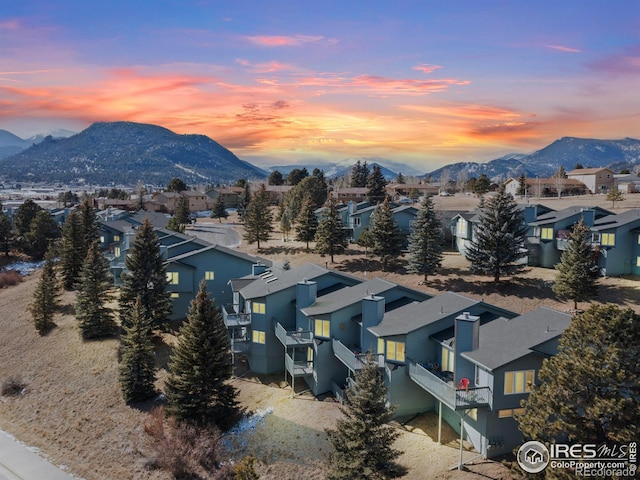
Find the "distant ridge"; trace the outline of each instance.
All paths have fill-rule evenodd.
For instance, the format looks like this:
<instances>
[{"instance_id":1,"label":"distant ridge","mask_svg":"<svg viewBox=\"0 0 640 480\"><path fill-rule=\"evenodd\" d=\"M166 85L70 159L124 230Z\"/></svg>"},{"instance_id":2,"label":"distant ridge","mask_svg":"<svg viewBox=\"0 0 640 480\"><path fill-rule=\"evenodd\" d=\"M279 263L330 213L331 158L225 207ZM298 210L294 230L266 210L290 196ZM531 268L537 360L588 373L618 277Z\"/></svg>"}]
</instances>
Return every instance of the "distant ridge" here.
<instances>
[{"instance_id":1,"label":"distant ridge","mask_svg":"<svg viewBox=\"0 0 640 480\"><path fill-rule=\"evenodd\" d=\"M262 178L268 175L265 171L241 160L226 148L204 135L180 135L160 126L128 122L98 122L83 131L68 138L55 139L51 137L16 154L0 160L0 176L5 180L62 183L66 184L135 185L139 182L146 184L165 185L174 177L179 177L189 184L208 183L223 183L243 178Z\"/></svg>"}]
</instances>

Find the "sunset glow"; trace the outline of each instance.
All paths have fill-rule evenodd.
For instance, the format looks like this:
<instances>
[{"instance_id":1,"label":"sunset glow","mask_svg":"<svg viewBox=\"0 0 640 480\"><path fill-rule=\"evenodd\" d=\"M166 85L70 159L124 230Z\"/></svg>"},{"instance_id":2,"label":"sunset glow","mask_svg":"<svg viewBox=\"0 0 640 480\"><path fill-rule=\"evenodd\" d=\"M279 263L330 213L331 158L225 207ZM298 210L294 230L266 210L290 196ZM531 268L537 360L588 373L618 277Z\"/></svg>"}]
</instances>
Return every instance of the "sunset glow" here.
<instances>
[{"instance_id":1,"label":"sunset glow","mask_svg":"<svg viewBox=\"0 0 640 480\"><path fill-rule=\"evenodd\" d=\"M532 152L563 136L606 138L640 137L640 2L624 0L610 4L598 1L570 0L566 2L397 2L326 2L260 1L224 2L88 2L79 0L40 2L27 0L3 5L0 14L0 128L24 137L60 128L80 131L94 122L124 120L162 125L176 132L205 134L258 166L321 159L336 161L353 157L381 157L407 163L424 172L458 161L487 161L512 152Z\"/></svg>"}]
</instances>

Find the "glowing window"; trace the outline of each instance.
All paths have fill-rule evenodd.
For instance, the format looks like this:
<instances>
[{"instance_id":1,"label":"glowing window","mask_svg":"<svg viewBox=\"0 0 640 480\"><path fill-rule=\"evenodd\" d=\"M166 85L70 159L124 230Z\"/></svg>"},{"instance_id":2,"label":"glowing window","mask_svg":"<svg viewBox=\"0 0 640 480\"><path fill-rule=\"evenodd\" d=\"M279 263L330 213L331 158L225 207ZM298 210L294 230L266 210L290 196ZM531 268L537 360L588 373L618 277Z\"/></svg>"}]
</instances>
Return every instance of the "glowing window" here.
<instances>
[{"instance_id":1,"label":"glowing window","mask_svg":"<svg viewBox=\"0 0 640 480\"><path fill-rule=\"evenodd\" d=\"M515 371L505 372L505 377L504 394L518 394L532 391L535 379L535 370L524 370L522 371Z\"/></svg>"},{"instance_id":2,"label":"glowing window","mask_svg":"<svg viewBox=\"0 0 640 480\"><path fill-rule=\"evenodd\" d=\"M265 314L266 308L265 304L263 303L253 302L252 307L252 312L258 314Z\"/></svg>"},{"instance_id":3,"label":"glowing window","mask_svg":"<svg viewBox=\"0 0 640 480\"><path fill-rule=\"evenodd\" d=\"M315 336L319 337L323 337L330 338L330 321L328 320L315 319L315 326L314 330Z\"/></svg>"},{"instance_id":4,"label":"glowing window","mask_svg":"<svg viewBox=\"0 0 640 480\"><path fill-rule=\"evenodd\" d=\"M120 241L120 236L118 235L114 235L113 240L116 242Z\"/></svg>"},{"instance_id":5,"label":"glowing window","mask_svg":"<svg viewBox=\"0 0 640 480\"><path fill-rule=\"evenodd\" d=\"M602 233L601 238L601 245L606 246L614 246L615 244L615 234L613 233Z\"/></svg>"},{"instance_id":6,"label":"glowing window","mask_svg":"<svg viewBox=\"0 0 640 480\"><path fill-rule=\"evenodd\" d=\"M167 281L169 285L178 285L179 283L179 272L167 272L166 275Z\"/></svg>"},{"instance_id":7,"label":"glowing window","mask_svg":"<svg viewBox=\"0 0 640 480\"><path fill-rule=\"evenodd\" d=\"M385 357L389 360L393 360L403 362L405 361L405 346L404 342L387 341L386 350L387 352Z\"/></svg>"},{"instance_id":8,"label":"glowing window","mask_svg":"<svg viewBox=\"0 0 640 480\"><path fill-rule=\"evenodd\" d=\"M442 364L442 372L446 371L453 372L455 365L455 357L454 352L442 346L442 356L441 360Z\"/></svg>"},{"instance_id":9,"label":"glowing window","mask_svg":"<svg viewBox=\"0 0 640 480\"><path fill-rule=\"evenodd\" d=\"M170 296L172 299L176 299L179 298L179 293L175 292L172 292Z\"/></svg>"},{"instance_id":10,"label":"glowing window","mask_svg":"<svg viewBox=\"0 0 640 480\"><path fill-rule=\"evenodd\" d=\"M541 239L546 240L552 240L553 238L553 228L542 228L541 231Z\"/></svg>"},{"instance_id":11,"label":"glowing window","mask_svg":"<svg viewBox=\"0 0 640 480\"><path fill-rule=\"evenodd\" d=\"M116 257L120 257L121 253L121 251L119 247L115 247L114 250L114 256Z\"/></svg>"},{"instance_id":12,"label":"glowing window","mask_svg":"<svg viewBox=\"0 0 640 480\"><path fill-rule=\"evenodd\" d=\"M265 331L253 330L252 335L252 339L253 343L265 344Z\"/></svg>"},{"instance_id":13,"label":"glowing window","mask_svg":"<svg viewBox=\"0 0 640 480\"><path fill-rule=\"evenodd\" d=\"M380 338L379 338L377 342L377 353L379 354L383 354L384 356L385 350L385 343L384 339Z\"/></svg>"},{"instance_id":14,"label":"glowing window","mask_svg":"<svg viewBox=\"0 0 640 480\"><path fill-rule=\"evenodd\" d=\"M205 274L205 280L210 281L215 279L215 276L214 271L206 271Z\"/></svg>"}]
</instances>

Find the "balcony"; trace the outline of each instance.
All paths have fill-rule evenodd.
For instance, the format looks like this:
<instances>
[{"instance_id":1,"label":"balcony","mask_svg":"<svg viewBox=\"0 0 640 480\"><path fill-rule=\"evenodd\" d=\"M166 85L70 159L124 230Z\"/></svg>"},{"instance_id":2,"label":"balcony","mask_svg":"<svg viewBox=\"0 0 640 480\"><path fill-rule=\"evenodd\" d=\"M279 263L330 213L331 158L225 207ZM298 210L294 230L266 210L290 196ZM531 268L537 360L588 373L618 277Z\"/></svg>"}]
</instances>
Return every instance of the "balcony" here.
<instances>
[{"instance_id":1,"label":"balcony","mask_svg":"<svg viewBox=\"0 0 640 480\"><path fill-rule=\"evenodd\" d=\"M340 386L335 382L337 381L332 380L331 385L331 390L337 400L342 404L343 404L346 398L346 392L348 388L353 388L355 384L354 378L348 377L346 381L346 385Z\"/></svg>"},{"instance_id":2,"label":"balcony","mask_svg":"<svg viewBox=\"0 0 640 480\"><path fill-rule=\"evenodd\" d=\"M481 407L492 407L492 395L489 387L480 387L464 389L456 389L453 384L445 381L419 364L412 360L407 359L409 375L413 381L436 398L454 410L463 410Z\"/></svg>"},{"instance_id":3,"label":"balcony","mask_svg":"<svg viewBox=\"0 0 640 480\"><path fill-rule=\"evenodd\" d=\"M556 246L557 250L563 251L567 249L570 243L570 239L566 239L558 238L556 240Z\"/></svg>"},{"instance_id":4,"label":"balcony","mask_svg":"<svg viewBox=\"0 0 640 480\"><path fill-rule=\"evenodd\" d=\"M234 310L232 305L226 305L222 307L223 321L227 327L236 327L247 326L251 324L251 313L236 313Z\"/></svg>"},{"instance_id":5,"label":"balcony","mask_svg":"<svg viewBox=\"0 0 640 480\"><path fill-rule=\"evenodd\" d=\"M287 331L279 322L275 322L275 332L276 336L285 347L310 346L313 344L313 338L314 340L313 332L300 330L296 331Z\"/></svg>"},{"instance_id":6,"label":"balcony","mask_svg":"<svg viewBox=\"0 0 640 480\"><path fill-rule=\"evenodd\" d=\"M300 361L294 361L292 357L288 353L285 356L285 366L288 373L293 377L305 375L311 375L313 372L313 362L307 361L308 360Z\"/></svg>"},{"instance_id":7,"label":"balcony","mask_svg":"<svg viewBox=\"0 0 640 480\"><path fill-rule=\"evenodd\" d=\"M352 371L354 372L363 368L366 364L367 354L356 353L352 351L338 340L332 338L332 344L334 355L346 366ZM384 367L384 356L380 354L372 354L373 359L379 367Z\"/></svg>"}]
</instances>

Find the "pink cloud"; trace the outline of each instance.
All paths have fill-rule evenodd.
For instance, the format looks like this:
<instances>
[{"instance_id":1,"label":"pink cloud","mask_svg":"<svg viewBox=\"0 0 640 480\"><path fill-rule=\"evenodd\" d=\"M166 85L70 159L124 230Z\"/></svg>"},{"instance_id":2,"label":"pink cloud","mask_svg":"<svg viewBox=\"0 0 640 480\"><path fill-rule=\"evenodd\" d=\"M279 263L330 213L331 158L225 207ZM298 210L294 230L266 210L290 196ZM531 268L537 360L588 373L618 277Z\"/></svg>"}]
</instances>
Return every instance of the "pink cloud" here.
<instances>
[{"instance_id":1,"label":"pink cloud","mask_svg":"<svg viewBox=\"0 0 640 480\"><path fill-rule=\"evenodd\" d=\"M316 43L326 39L322 36L295 35L293 36L263 35L243 37L252 43L260 46L271 47L294 46L298 46L309 43Z\"/></svg>"},{"instance_id":2,"label":"pink cloud","mask_svg":"<svg viewBox=\"0 0 640 480\"><path fill-rule=\"evenodd\" d=\"M604 73L623 74L640 74L640 45L635 45L626 48L622 52L618 52L601 58L586 65L590 68L590 69Z\"/></svg>"},{"instance_id":3,"label":"pink cloud","mask_svg":"<svg viewBox=\"0 0 640 480\"><path fill-rule=\"evenodd\" d=\"M420 71L426 74L430 74L436 70L443 68L441 66L437 65L421 64L423 65L418 65L413 67L413 71L414 70Z\"/></svg>"},{"instance_id":4,"label":"pink cloud","mask_svg":"<svg viewBox=\"0 0 640 480\"><path fill-rule=\"evenodd\" d=\"M244 67L250 68L252 72L257 73L270 73L291 70L295 69L292 65L288 64L282 63L275 61L260 63L252 63L247 60L243 59L237 59L236 63Z\"/></svg>"},{"instance_id":5,"label":"pink cloud","mask_svg":"<svg viewBox=\"0 0 640 480\"><path fill-rule=\"evenodd\" d=\"M570 47L559 45L551 45L547 44L549 45L544 45L545 48L557 51L568 53L582 53L582 50Z\"/></svg>"}]
</instances>

